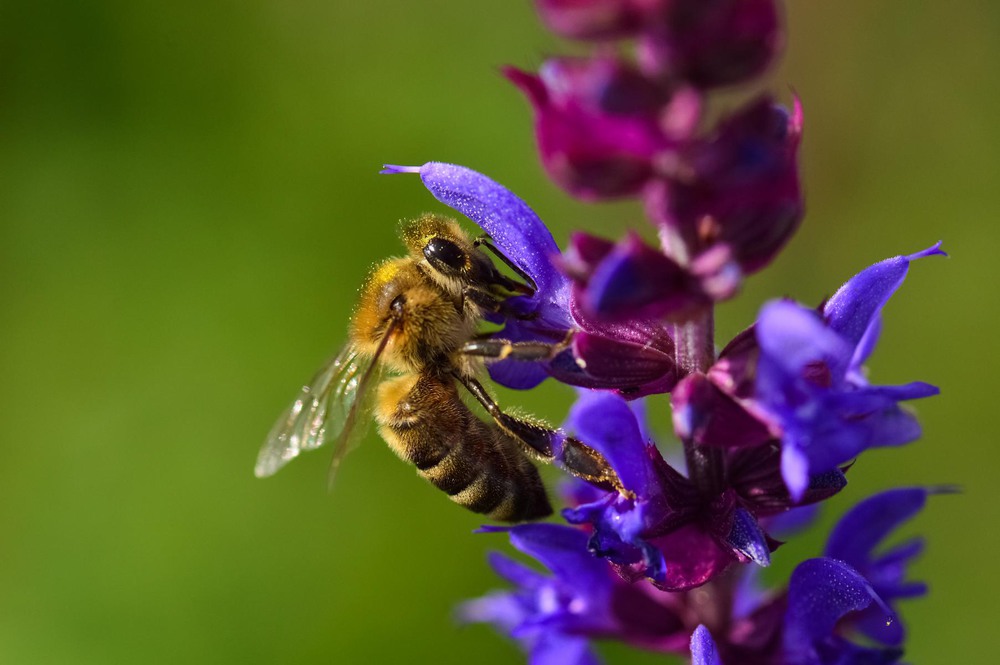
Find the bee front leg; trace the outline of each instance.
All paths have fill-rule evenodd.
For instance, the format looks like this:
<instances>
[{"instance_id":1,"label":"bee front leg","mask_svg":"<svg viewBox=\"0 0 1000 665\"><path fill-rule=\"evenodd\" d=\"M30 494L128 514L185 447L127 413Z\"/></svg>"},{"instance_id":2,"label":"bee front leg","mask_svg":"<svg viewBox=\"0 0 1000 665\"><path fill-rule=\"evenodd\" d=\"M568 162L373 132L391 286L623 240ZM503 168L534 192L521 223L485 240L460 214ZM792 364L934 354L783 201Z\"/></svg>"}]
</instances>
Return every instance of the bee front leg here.
<instances>
[{"instance_id":1,"label":"bee front leg","mask_svg":"<svg viewBox=\"0 0 1000 665\"><path fill-rule=\"evenodd\" d=\"M520 418L505 413L476 379L456 372L455 376L487 411L498 426L521 444L529 455L543 461L556 464L574 475L603 488L628 494L612 467L598 451L559 430L552 429L541 423Z\"/></svg>"},{"instance_id":2,"label":"bee front leg","mask_svg":"<svg viewBox=\"0 0 1000 665\"><path fill-rule=\"evenodd\" d=\"M462 292L463 298L472 302L485 312L498 313L507 318L511 318L521 320L531 320L537 318L537 313L525 314L521 314L514 311L508 306L504 299L499 298L492 294L484 290L472 287L465 287Z\"/></svg>"},{"instance_id":3,"label":"bee front leg","mask_svg":"<svg viewBox=\"0 0 1000 665\"><path fill-rule=\"evenodd\" d=\"M490 242L490 237L484 234L476 238L473 243L474 247L483 247L489 251L500 260L526 282L519 283L509 279L497 273L497 279L499 283L510 290L522 293L529 296L534 294L537 290L537 285L531 277Z\"/></svg>"}]
</instances>

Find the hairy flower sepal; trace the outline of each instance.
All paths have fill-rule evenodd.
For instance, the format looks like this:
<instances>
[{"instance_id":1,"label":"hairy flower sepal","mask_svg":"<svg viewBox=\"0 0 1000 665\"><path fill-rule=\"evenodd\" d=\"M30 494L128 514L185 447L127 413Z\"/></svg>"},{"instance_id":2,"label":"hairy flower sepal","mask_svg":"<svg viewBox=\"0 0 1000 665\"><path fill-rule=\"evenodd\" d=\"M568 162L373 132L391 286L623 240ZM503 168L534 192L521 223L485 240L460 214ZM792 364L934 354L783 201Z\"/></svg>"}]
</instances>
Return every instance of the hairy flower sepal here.
<instances>
[{"instance_id":1,"label":"hairy flower sepal","mask_svg":"<svg viewBox=\"0 0 1000 665\"><path fill-rule=\"evenodd\" d=\"M762 73L777 54L783 43L776 0L585 0L535 0L539 13L550 29L564 37L594 41L638 37L640 58L645 69L651 74L673 83L684 82L703 88L740 83Z\"/></svg>"},{"instance_id":2,"label":"hairy flower sepal","mask_svg":"<svg viewBox=\"0 0 1000 665\"><path fill-rule=\"evenodd\" d=\"M535 132L543 165L552 179L572 195L585 200L596 200L637 194L654 172L654 163L658 154L672 147L675 143L661 131L660 111L670 98L670 90L644 77L631 66L613 57L602 56L590 59L574 58L558 58L545 61L537 75L511 67L504 68L504 75L526 95L535 112Z\"/></svg>"},{"instance_id":3,"label":"hairy flower sepal","mask_svg":"<svg viewBox=\"0 0 1000 665\"><path fill-rule=\"evenodd\" d=\"M573 233L569 247L560 262L562 269L574 282L572 294L574 307L590 318L607 321L655 320L665 318L677 320L695 316L717 301L730 297L739 285L739 274L730 272L728 259L715 252L706 253L690 266L682 265L659 250L648 245L635 233L630 233L621 241L616 243L584 233Z\"/></svg>"},{"instance_id":4,"label":"hairy flower sepal","mask_svg":"<svg viewBox=\"0 0 1000 665\"><path fill-rule=\"evenodd\" d=\"M533 295L512 297L504 301L503 329L495 336L513 342L539 341L555 345L568 343L568 348L546 361L534 362L506 359L489 365L490 376L500 384L517 389L529 389L549 376L568 384L591 388L615 389L634 397L655 392L668 392L679 378L674 358L674 345L666 326L656 321L607 322L591 318L575 310L571 296L572 281L555 266L560 260L560 251L547 227L523 200L495 181L466 167L430 161L420 167L386 166L382 174L409 173L419 174L423 183L435 198L471 219L488 235L501 253L529 277L536 287Z\"/></svg>"},{"instance_id":5,"label":"hairy flower sepal","mask_svg":"<svg viewBox=\"0 0 1000 665\"><path fill-rule=\"evenodd\" d=\"M802 132L803 114L797 99L791 112L768 97L761 97L723 120L710 136L691 141L677 157L671 174L651 182L644 192L647 211L667 238L667 246L675 244L684 248L691 260L711 250L726 249L734 265L743 275L756 272L770 263L796 230L805 210L799 179L797 157Z\"/></svg>"}]
</instances>

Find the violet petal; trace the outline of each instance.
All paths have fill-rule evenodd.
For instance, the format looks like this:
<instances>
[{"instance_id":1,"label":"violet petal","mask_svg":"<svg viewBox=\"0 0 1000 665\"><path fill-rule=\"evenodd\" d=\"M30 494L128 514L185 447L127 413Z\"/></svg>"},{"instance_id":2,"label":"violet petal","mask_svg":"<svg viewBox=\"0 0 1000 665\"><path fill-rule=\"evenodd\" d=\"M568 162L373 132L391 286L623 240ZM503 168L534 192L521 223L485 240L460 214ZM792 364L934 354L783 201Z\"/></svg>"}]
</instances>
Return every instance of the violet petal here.
<instances>
[{"instance_id":1,"label":"violet petal","mask_svg":"<svg viewBox=\"0 0 1000 665\"><path fill-rule=\"evenodd\" d=\"M580 530L561 525L543 523L518 525L509 530L511 543L516 549L537 559L553 572L557 577L573 580L575 585L592 593L602 588L610 586L604 562L592 556L587 550L588 535Z\"/></svg>"},{"instance_id":2,"label":"violet petal","mask_svg":"<svg viewBox=\"0 0 1000 665\"><path fill-rule=\"evenodd\" d=\"M564 425L565 429L602 454L609 462L626 488L640 496L649 496L651 485L656 481L647 448L651 445L643 438L637 418L625 400L618 396L607 392L588 391L580 393Z\"/></svg>"},{"instance_id":3,"label":"violet petal","mask_svg":"<svg viewBox=\"0 0 1000 665\"><path fill-rule=\"evenodd\" d=\"M600 665L600 661L591 650L589 642L586 638L553 631L544 631L530 652L528 663L532 665Z\"/></svg>"},{"instance_id":4,"label":"violet petal","mask_svg":"<svg viewBox=\"0 0 1000 665\"><path fill-rule=\"evenodd\" d=\"M838 621L848 613L866 608L879 598L866 579L846 563L828 558L814 558L803 562L793 571L789 584L784 640L785 652L801 659L792 662L811 662L807 655L815 652L815 643L831 636Z\"/></svg>"},{"instance_id":5,"label":"violet petal","mask_svg":"<svg viewBox=\"0 0 1000 665\"><path fill-rule=\"evenodd\" d=\"M903 282L908 271L910 262L915 259L935 255L948 256L940 249L941 241L924 251L908 256L897 256L872 265L848 280L824 305L823 312L829 323L830 328L836 332L853 347L857 347L887 301Z\"/></svg>"},{"instance_id":6,"label":"violet petal","mask_svg":"<svg viewBox=\"0 0 1000 665\"><path fill-rule=\"evenodd\" d=\"M692 634L690 645L691 657L692 655L691 665L722 665L721 661L718 656L715 644L708 629L703 625L699 625Z\"/></svg>"},{"instance_id":7,"label":"violet petal","mask_svg":"<svg viewBox=\"0 0 1000 665\"><path fill-rule=\"evenodd\" d=\"M553 266L552 257L559 254L559 249L547 227L526 203L506 188L484 175L462 166L437 162L429 162L419 167L402 167L387 165L381 173L418 173L427 189L440 201L471 219L489 235L502 253L533 278L540 292L548 293L556 291L566 278Z\"/></svg>"}]
</instances>

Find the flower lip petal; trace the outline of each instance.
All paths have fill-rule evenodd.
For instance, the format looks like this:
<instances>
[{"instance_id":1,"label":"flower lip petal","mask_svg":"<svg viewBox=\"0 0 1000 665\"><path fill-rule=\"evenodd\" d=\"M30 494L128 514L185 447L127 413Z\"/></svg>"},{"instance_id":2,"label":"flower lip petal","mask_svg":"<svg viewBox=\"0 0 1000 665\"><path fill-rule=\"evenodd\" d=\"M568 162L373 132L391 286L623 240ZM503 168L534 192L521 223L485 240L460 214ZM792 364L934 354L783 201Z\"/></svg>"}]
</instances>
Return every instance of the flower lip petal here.
<instances>
[{"instance_id":1,"label":"flower lip petal","mask_svg":"<svg viewBox=\"0 0 1000 665\"><path fill-rule=\"evenodd\" d=\"M876 548L889 534L922 510L930 491L921 487L891 489L872 496L858 503L841 518L831 531L824 554L829 557L844 561L863 572L872 565Z\"/></svg>"},{"instance_id":2,"label":"flower lip petal","mask_svg":"<svg viewBox=\"0 0 1000 665\"><path fill-rule=\"evenodd\" d=\"M552 257L559 255L559 249L547 227L526 203L506 188L486 176L466 167L438 162L429 162L417 167L409 166L385 165L381 174L417 173L428 190L440 201L471 219L489 235L500 251L533 279L541 293L555 293L567 280L553 265Z\"/></svg>"},{"instance_id":3,"label":"flower lip petal","mask_svg":"<svg viewBox=\"0 0 1000 665\"><path fill-rule=\"evenodd\" d=\"M703 625L699 625L692 634L691 638L690 647L692 658L691 665L722 665L716 650L716 646L707 628Z\"/></svg>"},{"instance_id":4,"label":"flower lip petal","mask_svg":"<svg viewBox=\"0 0 1000 665\"><path fill-rule=\"evenodd\" d=\"M896 256L874 264L863 270L845 283L823 306L823 313L828 321L829 327L854 348L860 345L870 326L875 325L880 311L905 279L911 261L936 255L948 256L940 247L941 241L922 251L906 256Z\"/></svg>"},{"instance_id":5,"label":"flower lip petal","mask_svg":"<svg viewBox=\"0 0 1000 665\"><path fill-rule=\"evenodd\" d=\"M846 368L852 349L837 335L828 329L816 313L796 303L780 300L767 303L761 310L755 330L761 353L761 358L758 368L758 391L771 388L771 383L783 384L790 377L799 377L806 365L822 360L838 378Z\"/></svg>"},{"instance_id":6,"label":"flower lip petal","mask_svg":"<svg viewBox=\"0 0 1000 665\"><path fill-rule=\"evenodd\" d=\"M851 566L843 562L828 558L814 558L803 562L793 571L789 584L784 640L786 652L796 654L806 654L812 650L814 642L831 636L838 621L849 612L863 609L880 600L866 579Z\"/></svg>"},{"instance_id":7,"label":"flower lip petal","mask_svg":"<svg viewBox=\"0 0 1000 665\"><path fill-rule=\"evenodd\" d=\"M625 400L611 393L588 391L581 393L571 410L565 428L576 435L588 445L600 452L611 464L625 488L641 496L649 495L654 473L647 452L647 443L643 438L638 419Z\"/></svg>"},{"instance_id":8,"label":"flower lip petal","mask_svg":"<svg viewBox=\"0 0 1000 665\"><path fill-rule=\"evenodd\" d=\"M542 523L543 524L522 524L509 529L511 544L518 550L535 558L546 566L559 578L572 579L582 588L588 589L590 593L596 593L604 587L610 587L610 581L603 562L589 554L587 550L588 535L582 531L562 525Z\"/></svg>"}]
</instances>

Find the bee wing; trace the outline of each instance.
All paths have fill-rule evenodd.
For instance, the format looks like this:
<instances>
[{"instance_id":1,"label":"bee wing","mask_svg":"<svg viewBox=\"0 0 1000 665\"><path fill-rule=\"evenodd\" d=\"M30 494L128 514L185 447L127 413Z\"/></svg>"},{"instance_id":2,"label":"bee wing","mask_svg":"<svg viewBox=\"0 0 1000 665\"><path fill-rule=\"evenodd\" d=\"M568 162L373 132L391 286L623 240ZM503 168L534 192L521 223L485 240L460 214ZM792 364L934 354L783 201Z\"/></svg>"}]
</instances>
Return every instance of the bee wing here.
<instances>
[{"instance_id":1,"label":"bee wing","mask_svg":"<svg viewBox=\"0 0 1000 665\"><path fill-rule=\"evenodd\" d=\"M256 477L270 477L303 451L315 449L334 439L338 441L335 455L339 460L353 443L362 437L365 428L356 426L356 412L372 381L364 380L372 374L372 360L361 355L354 346L349 344L320 370L308 385L303 387L297 398L279 418L269 433L259 453L255 469Z\"/></svg>"}]
</instances>

